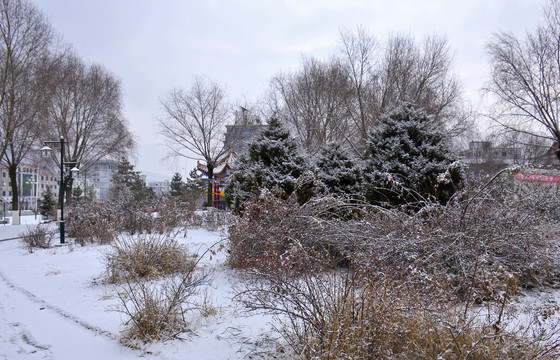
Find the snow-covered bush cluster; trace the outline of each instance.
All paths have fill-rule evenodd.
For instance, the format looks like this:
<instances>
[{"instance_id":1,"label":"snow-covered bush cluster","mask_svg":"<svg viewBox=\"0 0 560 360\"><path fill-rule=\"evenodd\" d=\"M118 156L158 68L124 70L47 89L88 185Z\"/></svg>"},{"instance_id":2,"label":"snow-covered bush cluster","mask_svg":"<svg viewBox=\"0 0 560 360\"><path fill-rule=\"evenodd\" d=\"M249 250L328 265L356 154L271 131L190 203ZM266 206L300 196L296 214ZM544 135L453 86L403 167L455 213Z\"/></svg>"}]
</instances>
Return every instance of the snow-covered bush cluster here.
<instances>
[{"instance_id":1,"label":"snow-covered bush cluster","mask_svg":"<svg viewBox=\"0 0 560 360\"><path fill-rule=\"evenodd\" d=\"M513 195L507 199L492 198L494 188L490 185L482 193L475 189L463 193L463 200L451 202L445 206L435 203L413 213L381 207L335 197L317 198L300 206L293 196L285 201L265 192L257 200L246 207L244 215L236 218L229 230L230 252L230 264L235 267L265 270L302 268L306 271L317 267L323 269L342 264L367 271L377 271L412 280L425 286L438 286L463 299L473 297L479 300L491 300L505 278L513 278L524 288L556 284L560 278L559 249L555 241L560 234L560 224L541 214L534 214L522 204L526 201Z\"/></svg>"},{"instance_id":2,"label":"snow-covered bush cluster","mask_svg":"<svg viewBox=\"0 0 560 360\"><path fill-rule=\"evenodd\" d=\"M263 189L267 189L283 199L288 198L292 193L296 193L298 203L302 204L317 196L333 195L365 200L372 204L392 207L405 205L416 210L428 202L438 201L444 205L466 182L464 168L454 161L448 146L448 136L430 116L406 103L381 118L381 124L370 133L368 151L355 158L339 143L328 144L316 154L306 154L278 120L272 119L267 130L248 145L247 150L236 162L236 168L226 188L226 199L236 213L242 212L246 202L256 200Z\"/></svg>"},{"instance_id":3,"label":"snow-covered bush cluster","mask_svg":"<svg viewBox=\"0 0 560 360\"><path fill-rule=\"evenodd\" d=\"M72 205L68 212L67 221L67 229L69 236L74 238L78 244L92 243L112 243L119 233L126 232L130 234L155 233L165 233L173 230L178 227L185 226L192 216L192 212L173 199L160 198L144 203L121 202L117 200L104 203L93 204L80 202Z\"/></svg>"},{"instance_id":4,"label":"snow-covered bush cluster","mask_svg":"<svg viewBox=\"0 0 560 360\"><path fill-rule=\"evenodd\" d=\"M338 206L344 203L335 198L323 198L319 200L307 203L303 205L298 204L296 196L291 196L287 200L283 200L269 192L263 192L260 198L246 207L244 217L237 217L229 229L229 261L231 266L235 268L251 268L266 272L273 272L280 269L296 273L312 271L321 271L349 261L345 249L345 243L329 236L333 229L334 222L329 222L328 218L335 216L342 211ZM326 213L320 215L321 210Z\"/></svg>"},{"instance_id":5,"label":"snow-covered bush cluster","mask_svg":"<svg viewBox=\"0 0 560 360\"><path fill-rule=\"evenodd\" d=\"M560 249L557 243L560 227L555 212L535 211L532 203L538 198L541 209L552 209L558 198L537 195L530 201L506 180L511 174L504 173L489 183L462 190L460 194L443 205L434 198L432 202L425 200L422 208L413 211L374 205L351 198L331 197L314 198L303 204L298 203L296 193L285 200L264 191L257 200L246 204L244 214L236 218L229 231L230 261L231 266L247 269L254 276L237 297L249 308L275 312L282 323L278 328L295 351L306 359L357 358L442 358L505 359L555 358L558 354L558 329L518 325L505 315L520 289L544 288L558 285L560 280ZM482 307L488 316L476 316Z\"/></svg>"}]
</instances>

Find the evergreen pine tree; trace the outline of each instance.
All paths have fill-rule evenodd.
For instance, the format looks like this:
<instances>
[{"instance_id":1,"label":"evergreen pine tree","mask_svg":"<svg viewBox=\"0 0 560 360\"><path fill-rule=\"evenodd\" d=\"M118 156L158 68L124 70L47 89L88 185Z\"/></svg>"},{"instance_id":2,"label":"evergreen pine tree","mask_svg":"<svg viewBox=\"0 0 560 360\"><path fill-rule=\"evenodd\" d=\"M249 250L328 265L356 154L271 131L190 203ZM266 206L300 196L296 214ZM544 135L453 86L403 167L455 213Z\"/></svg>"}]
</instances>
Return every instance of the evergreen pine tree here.
<instances>
[{"instance_id":1,"label":"evergreen pine tree","mask_svg":"<svg viewBox=\"0 0 560 360\"><path fill-rule=\"evenodd\" d=\"M364 173L366 180L366 197L373 203L389 203L395 205L415 202L428 199L433 200L438 198L443 204L448 200L450 195L441 198L438 194L438 177L446 172L454 160L447 144L446 134L424 111L416 109L411 104L403 104L387 115L382 116L381 124L370 133L368 146L369 152Z\"/></svg>"},{"instance_id":2,"label":"evergreen pine tree","mask_svg":"<svg viewBox=\"0 0 560 360\"><path fill-rule=\"evenodd\" d=\"M331 143L322 148L316 158L315 163L317 171L317 179L322 182L330 193L337 195L355 195L361 193L361 170L347 152L343 149L341 145L336 143Z\"/></svg>"},{"instance_id":3,"label":"evergreen pine tree","mask_svg":"<svg viewBox=\"0 0 560 360\"><path fill-rule=\"evenodd\" d=\"M134 170L134 166L125 159L123 158L117 165L117 169L112 176L112 185L109 191L112 200L121 199L125 201L132 201L136 203L142 203L150 200L155 196L153 190L149 187L146 184L139 172Z\"/></svg>"},{"instance_id":4,"label":"evergreen pine tree","mask_svg":"<svg viewBox=\"0 0 560 360\"><path fill-rule=\"evenodd\" d=\"M78 201L78 202L82 200L82 196L83 192L81 188L81 187L78 186L72 189L72 195L73 201Z\"/></svg>"},{"instance_id":5,"label":"evergreen pine tree","mask_svg":"<svg viewBox=\"0 0 560 360\"><path fill-rule=\"evenodd\" d=\"M236 211L240 211L244 201L255 198L259 194L261 189L280 190L281 196L286 197L293 193L298 179L308 167L305 157L301 155L296 141L290 137L289 131L283 127L279 120L271 118L268 128L259 135L252 143L248 144L246 153L239 157L236 163L236 171L232 175L226 188L226 200Z\"/></svg>"},{"instance_id":6,"label":"evergreen pine tree","mask_svg":"<svg viewBox=\"0 0 560 360\"><path fill-rule=\"evenodd\" d=\"M185 190L185 184L182 180L182 177L180 173L175 173L172 178L170 184L170 193L169 191L170 196L174 197L175 198L179 198L183 197Z\"/></svg>"},{"instance_id":7,"label":"evergreen pine tree","mask_svg":"<svg viewBox=\"0 0 560 360\"><path fill-rule=\"evenodd\" d=\"M56 205L56 201L50 187L48 185L41 201L39 208L39 213L43 216L48 217L52 215L54 215Z\"/></svg>"},{"instance_id":8,"label":"evergreen pine tree","mask_svg":"<svg viewBox=\"0 0 560 360\"><path fill-rule=\"evenodd\" d=\"M193 211L195 209L198 202L202 197L206 189L205 181L202 174L200 174L197 168L191 169L191 171L184 185L184 198L187 203Z\"/></svg>"}]
</instances>

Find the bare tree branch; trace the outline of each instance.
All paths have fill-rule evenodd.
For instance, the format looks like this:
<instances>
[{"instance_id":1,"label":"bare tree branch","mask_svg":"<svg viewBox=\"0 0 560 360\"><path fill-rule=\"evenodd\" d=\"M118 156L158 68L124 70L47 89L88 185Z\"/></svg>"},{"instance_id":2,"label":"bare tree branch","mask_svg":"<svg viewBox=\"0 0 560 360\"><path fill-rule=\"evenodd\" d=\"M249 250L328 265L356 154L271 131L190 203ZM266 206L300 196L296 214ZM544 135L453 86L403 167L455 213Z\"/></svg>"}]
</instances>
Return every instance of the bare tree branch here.
<instances>
[{"instance_id":1,"label":"bare tree branch","mask_svg":"<svg viewBox=\"0 0 560 360\"><path fill-rule=\"evenodd\" d=\"M214 168L221 157L229 150L223 140L224 131L229 112L225 97L225 91L217 84L202 77L196 77L188 92L181 89L172 89L161 102L166 116L158 120L161 133L169 141L165 144L169 151L169 156L186 158L205 161L208 169L208 205L212 206L212 181Z\"/></svg>"}]
</instances>

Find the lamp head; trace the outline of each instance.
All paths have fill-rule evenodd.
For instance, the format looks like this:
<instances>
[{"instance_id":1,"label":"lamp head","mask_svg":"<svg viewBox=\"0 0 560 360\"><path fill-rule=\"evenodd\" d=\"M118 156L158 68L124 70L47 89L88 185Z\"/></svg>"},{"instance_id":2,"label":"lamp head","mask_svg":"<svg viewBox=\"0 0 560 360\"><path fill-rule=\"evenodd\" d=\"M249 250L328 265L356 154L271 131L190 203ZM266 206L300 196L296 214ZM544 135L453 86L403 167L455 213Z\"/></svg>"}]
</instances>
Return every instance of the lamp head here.
<instances>
[{"instance_id":1,"label":"lamp head","mask_svg":"<svg viewBox=\"0 0 560 360\"><path fill-rule=\"evenodd\" d=\"M52 152L52 149L48 146L45 145L45 146L40 149L41 153L43 158L47 158L51 156Z\"/></svg>"}]
</instances>

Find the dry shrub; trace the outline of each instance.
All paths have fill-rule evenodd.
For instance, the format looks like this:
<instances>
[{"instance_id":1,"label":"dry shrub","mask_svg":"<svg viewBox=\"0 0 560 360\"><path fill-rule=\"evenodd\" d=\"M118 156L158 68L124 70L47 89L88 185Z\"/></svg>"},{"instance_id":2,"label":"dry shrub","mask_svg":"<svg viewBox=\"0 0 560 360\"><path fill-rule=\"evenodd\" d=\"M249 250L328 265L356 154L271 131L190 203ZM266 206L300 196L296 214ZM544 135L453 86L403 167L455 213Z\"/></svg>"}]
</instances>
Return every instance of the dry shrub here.
<instances>
[{"instance_id":1,"label":"dry shrub","mask_svg":"<svg viewBox=\"0 0 560 360\"><path fill-rule=\"evenodd\" d=\"M134 236L128 235L119 236L114 242L112 250L105 257L107 282L116 283L122 311L127 317L122 342L132 346L136 341L147 342L170 339L188 330L188 322L184 314L193 309L191 298L198 292L198 288L207 281L209 273L197 270L197 265L203 255L198 257L189 253L185 246L178 244L173 234L142 234Z\"/></svg>"},{"instance_id":2,"label":"dry shrub","mask_svg":"<svg viewBox=\"0 0 560 360\"><path fill-rule=\"evenodd\" d=\"M232 221L232 217L231 212L227 211L220 210L213 208L207 208L206 211L193 211L188 218L187 223L190 228L201 228L206 229L210 231L214 231L219 230L228 225Z\"/></svg>"},{"instance_id":3,"label":"dry shrub","mask_svg":"<svg viewBox=\"0 0 560 360\"><path fill-rule=\"evenodd\" d=\"M124 235L117 237L112 246L112 250L105 257L107 280L112 283L119 283L129 281L135 281L141 279L151 279L184 272L190 270L195 262L195 257L189 253L185 246L179 244L175 238L176 234L143 234L134 236L130 235Z\"/></svg>"},{"instance_id":4,"label":"dry shrub","mask_svg":"<svg viewBox=\"0 0 560 360\"><path fill-rule=\"evenodd\" d=\"M507 316L510 302L520 289L558 285L560 273L558 238L560 226L554 214L532 209L537 199L543 209L554 209L555 198L537 195L530 202L506 181L494 181L474 189L467 190L444 206L428 203L418 212L379 208L332 198L316 199L300 207L292 200L284 201L264 196L246 207L246 213L236 219L229 233L230 265L251 271L255 276L238 297L248 308L275 312L281 321L278 328L297 354L306 359L551 359L560 357L558 325L549 328L536 326L537 321L526 327L519 326ZM345 264L344 268L332 268L334 263Z\"/></svg>"},{"instance_id":5,"label":"dry shrub","mask_svg":"<svg viewBox=\"0 0 560 360\"><path fill-rule=\"evenodd\" d=\"M121 203L117 201L106 203L92 203L82 202L73 204L70 208L67 220L67 227L69 236L75 238L76 242L82 245L89 243L97 243L102 244L111 243L119 233L126 232L130 234L155 233L163 234L185 225L191 214L187 207L182 206L177 200L161 198L146 204Z\"/></svg>"},{"instance_id":6,"label":"dry shrub","mask_svg":"<svg viewBox=\"0 0 560 360\"><path fill-rule=\"evenodd\" d=\"M118 293L122 311L128 319L125 324L126 328L121 341L126 344L133 344L138 341L146 343L174 338L180 334L190 330L186 314L195 307L191 300L198 291L199 287L207 282L208 273L195 271L197 262L193 260L188 267L184 268L180 274L159 282L142 280L137 282L126 279L120 286Z\"/></svg>"},{"instance_id":7,"label":"dry shrub","mask_svg":"<svg viewBox=\"0 0 560 360\"><path fill-rule=\"evenodd\" d=\"M54 237L54 232L50 231L46 226L40 224L35 227L28 227L26 231L19 235L22 239L23 244L26 249L31 253L37 248L45 249L50 247L52 241Z\"/></svg>"},{"instance_id":8,"label":"dry shrub","mask_svg":"<svg viewBox=\"0 0 560 360\"><path fill-rule=\"evenodd\" d=\"M100 207L95 209L90 207L77 211L74 207L67 221L68 226L67 227L69 236L75 239L75 242L83 246L89 243L106 244L113 242L117 235L117 231L115 227L107 213L108 208Z\"/></svg>"},{"instance_id":9,"label":"dry shrub","mask_svg":"<svg viewBox=\"0 0 560 360\"><path fill-rule=\"evenodd\" d=\"M461 194L461 200L452 201L445 206L434 204L427 205L419 212L390 210L335 198L315 199L301 206L291 198L286 201L265 194L255 202L246 205L246 212L229 228L230 266L237 268L254 268L260 271L274 271L279 268L299 271L331 269L334 264L361 267L364 272L378 271L416 283L419 292L433 287L440 288L464 300L493 301L500 296L502 284L512 281L522 288L542 287L557 284L560 277L560 252L555 240L560 236L560 223L542 213L536 213L526 206L527 199L505 191L504 183L496 183L496 187L488 186ZM545 206L547 200L543 198L540 203Z\"/></svg>"},{"instance_id":10,"label":"dry shrub","mask_svg":"<svg viewBox=\"0 0 560 360\"><path fill-rule=\"evenodd\" d=\"M323 199L318 199L300 206L294 196L284 200L265 192L256 202L246 205L243 217L237 217L229 228L228 234L230 255L228 259L231 266L235 268L254 268L264 271L274 271L279 268L286 269L296 272L304 272L310 270L322 270L332 268L338 264L342 264L348 261L344 250L348 245L350 239L329 236L333 230L332 225L339 222L335 218L340 214L333 214L346 204L333 198Z\"/></svg>"},{"instance_id":11,"label":"dry shrub","mask_svg":"<svg viewBox=\"0 0 560 360\"><path fill-rule=\"evenodd\" d=\"M367 279L349 269L320 275L303 275L296 279L286 272L281 274L261 273L237 297L250 309L276 313L280 322L277 328L295 352L303 359L534 359L555 359L559 354L556 349L560 345L557 329L516 326L508 323L503 311L493 311L484 316L470 308L467 313L458 303L442 301L416 293L414 287L401 280L395 280L381 274L371 274Z\"/></svg>"},{"instance_id":12,"label":"dry shrub","mask_svg":"<svg viewBox=\"0 0 560 360\"><path fill-rule=\"evenodd\" d=\"M146 233L159 233L161 234L172 231L177 228L186 226L187 222L191 215L191 210L183 204L175 199L171 198L158 198L146 204L128 204L130 203L115 204L115 215L119 217L114 219L116 226L119 231L125 231L132 235Z\"/></svg>"}]
</instances>

